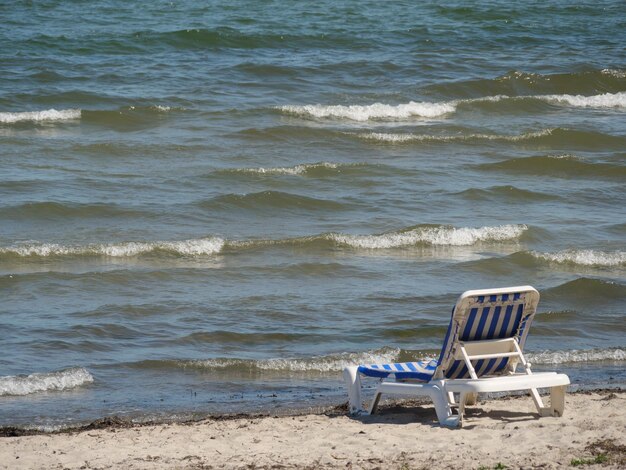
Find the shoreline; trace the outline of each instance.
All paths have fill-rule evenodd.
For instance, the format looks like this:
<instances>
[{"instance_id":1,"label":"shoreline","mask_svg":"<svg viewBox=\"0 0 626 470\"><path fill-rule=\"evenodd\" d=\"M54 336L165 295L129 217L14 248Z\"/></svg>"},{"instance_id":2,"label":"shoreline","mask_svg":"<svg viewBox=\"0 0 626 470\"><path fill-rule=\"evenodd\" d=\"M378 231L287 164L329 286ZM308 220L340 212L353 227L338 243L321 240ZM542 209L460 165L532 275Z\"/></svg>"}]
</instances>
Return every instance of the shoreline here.
<instances>
[{"instance_id":1,"label":"shoreline","mask_svg":"<svg viewBox=\"0 0 626 470\"><path fill-rule=\"evenodd\" d=\"M100 429L125 429L137 427L173 425L189 426L207 421L228 421L240 419L285 418L310 415L339 416L348 414L347 401L340 404L329 403L325 405L311 406L298 406L274 409L272 412L266 411L210 413L196 413L198 417L168 419L167 417L143 420L139 417L131 417L114 414L107 415L82 424L65 426L54 429L44 429L29 425L0 425L0 438L43 435L77 433ZM404 407L419 406L427 406L432 403L427 397L405 398L394 398L388 395L386 399L386 404L381 405L381 410ZM573 390L568 390L567 395L608 394L626 392L626 386L609 387L583 388L570 385ZM520 392L513 392L506 395L492 397L484 401L497 401L526 396ZM542 397L549 397L549 393L541 393Z\"/></svg>"},{"instance_id":2,"label":"shoreline","mask_svg":"<svg viewBox=\"0 0 626 470\"><path fill-rule=\"evenodd\" d=\"M29 436L52 435L79 433L94 430L129 429L150 426L166 426L170 425L191 426L205 422L212 422L231 421L247 419L280 418L294 418L292 417L321 415L328 416L339 416L347 413L347 403L339 405L333 405L314 407L293 408L285 409L281 412L252 412L207 414L196 418L182 419L171 419L141 420L115 415L111 415L96 419L86 424L74 425L52 430L47 430L28 426L12 425L0 426L0 443L3 438ZM409 402L418 404L418 400L405 400Z\"/></svg>"},{"instance_id":3,"label":"shoreline","mask_svg":"<svg viewBox=\"0 0 626 470\"><path fill-rule=\"evenodd\" d=\"M424 401L395 401L383 407L379 415L356 417L349 417L343 404L315 413L304 411L278 415L269 413L216 415L201 419L175 423L161 422L134 423L130 420L114 417L103 418L87 425L50 432L23 430L12 427L0 427L0 468L106 468L300 468L492 468L500 464L513 468L524 467L571 468L572 462L601 463L609 468L618 468L626 464L626 390L602 389L567 393L565 413L562 418L538 417L533 411L531 398L523 396L511 396L480 401L476 407L470 407L463 428L455 430L439 427L436 422L432 405Z\"/></svg>"}]
</instances>

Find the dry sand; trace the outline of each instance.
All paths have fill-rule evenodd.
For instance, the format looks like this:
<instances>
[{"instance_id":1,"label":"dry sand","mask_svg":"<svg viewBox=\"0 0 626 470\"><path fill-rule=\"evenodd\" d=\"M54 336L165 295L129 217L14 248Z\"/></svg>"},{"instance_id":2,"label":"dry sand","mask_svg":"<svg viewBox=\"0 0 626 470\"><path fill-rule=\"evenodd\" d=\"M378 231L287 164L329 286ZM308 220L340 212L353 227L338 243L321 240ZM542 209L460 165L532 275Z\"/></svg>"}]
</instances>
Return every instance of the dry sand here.
<instances>
[{"instance_id":1,"label":"dry sand","mask_svg":"<svg viewBox=\"0 0 626 470\"><path fill-rule=\"evenodd\" d=\"M383 408L377 416L352 418L339 411L333 413L275 417L240 417L229 419L210 419L195 423L124 426L115 426L71 432L0 438L0 467L8 469L103 468L137 469L170 468L393 468L402 469L425 468L573 468L572 459L585 460L584 468L626 468L626 391L599 391L567 395L565 416L561 418L538 418L529 397L518 397L480 402L469 410L462 430L437 427L432 406L408 404Z\"/></svg>"}]
</instances>

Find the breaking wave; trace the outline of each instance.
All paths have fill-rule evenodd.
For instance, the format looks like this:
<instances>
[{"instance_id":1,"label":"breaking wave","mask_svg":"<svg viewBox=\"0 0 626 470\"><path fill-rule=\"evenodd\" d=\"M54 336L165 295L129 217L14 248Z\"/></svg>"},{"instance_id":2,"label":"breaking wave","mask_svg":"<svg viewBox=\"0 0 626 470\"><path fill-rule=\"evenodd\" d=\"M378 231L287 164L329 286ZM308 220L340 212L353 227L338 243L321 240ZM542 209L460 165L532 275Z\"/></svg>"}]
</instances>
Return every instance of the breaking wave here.
<instances>
[{"instance_id":1,"label":"breaking wave","mask_svg":"<svg viewBox=\"0 0 626 470\"><path fill-rule=\"evenodd\" d=\"M327 235L337 243L356 248L371 249L384 249L411 246L420 244L437 245L467 246L476 244L480 242L499 241L509 241L518 239L529 227L523 225L504 225L491 227L469 228L458 228L447 226L425 227L421 226L403 231L386 233L375 235L356 235L334 234Z\"/></svg>"},{"instance_id":2,"label":"breaking wave","mask_svg":"<svg viewBox=\"0 0 626 470\"><path fill-rule=\"evenodd\" d=\"M262 372L333 372L340 371L346 367L366 363L386 363L396 361L401 354L401 350L397 348L382 348L377 350L321 356L315 356L307 358L282 358L255 360L250 360L234 358L220 358L201 360L142 361L133 365L138 368L173 368L196 369L215 371Z\"/></svg>"},{"instance_id":3,"label":"breaking wave","mask_svg":"<svg viewBox=\"0 0 626 470\"><path fill-rule=\"evenodd\" d=\"M0 123L7 124L22 122L60 121L81 119L81 109L68 109L64 110L48 109L49 110L22 112L0 112Z\"/></svg>"},{"instance_id":4,"label":"breaking wave","mask_svg":"<svg viewBox=\"0 0 626 470\"><path fill-rule=\"evenodd\" d=\"M0 378L0 396L19 396L48 391L58 391L70 389L94 382L93 376L85 369L81 367L75 367L49 373L35 373L28 375L6 376Z\"/></svg>"},{"instance_id":5,"label":"breaking wave","mask_svg":"<svg viewBox=\"0 0 626 470\"><path fill-rule=\"evenodd\" d=\"M586 266L600 266L605 267L626 266L626 252L622 251L608 252L589 250L566 250L553 253L547 253L531 252L530 254L537 259L553 263Z\"/></svg>"},{"instance_id":6,"label":"breaking wave","mask_svg":"<svg viewBox=\"0 0 626 470\"><path fill-rule=\"evenodd\" d=\"M404 119L414 117L433 118L452 113L456 110L456 104L452 102L431 103L425 102L411 102L405 104L393 105L378 103L367 105L351 105L347 106L339 105L311 105L297 106L291 105L278 107L283 113L307 117L320 118L336 118L362 122L372 120L393 120Z\"/></svg>"},{"instance_id":7,"label":"breaking wave","mask_svg":"<svg viewBox=\"0 0 626 470\"><path fill-rule=\"evenodd\" d=\"M565 94L561 95L554 95L534 96L533 98L547 101L551 103L560 104L565 104L573 107L596 108L622 108L626 107L626 92L620 92L618 93L608 93L590 96Z\"/></svg>"},{"instance_id":8,"label":"breaking wave","mask_svg":"<svg viewBox=\"0 0 626 470\"><path fill-rule=\"evenodd\" d=\"M554 129L547 129L539 131L526 133L518 135L482 134L473 133L469 134L447 135L413 134L387 133L381 133L377 132L352 134L366 140L370 140L378 142L391 143L430 142L446 142L483 141L505 141L514 142L539 138L552 135Z\"/></svg>"},{"instance_id":9,"label":"breaking wave","mask_svg":"<svg viewBox=\"0 0 626 470\"><path fill-rule=\"evenodd\" d=\"M227 240L217 237L213 237L176 241L128 242L113 244L66 245L50 243L31 243L0 248L0 257L37 257L76 256L130 257L162 253L183 256L205 256L227 251L233 251L272 246L288 246L299 247L316 246L320 247L335 246L369 250L398 248L422 245L451 246L468 246L481 243L517 241L528 229L527 225L513 225L489 226L476 228L428 225L418 225L398 231L367 235L358 235L339 233L327 233L310 236L280 239Z\"/></svg>"},{"instance_id":10,"label":"breaking wave","mask_svg":"<svg viewBox=\"0 0 626 470\"><path fill-rule=\"evenodd\" d=\"M524 95L520 96L497 95L465 100L458 100L458 104L491 103L503 102L538 101L559 105L564 105L573 107L592 108L621 108L626 107L626 92L620 92L616 93L607 93L589 96L580 94L575 95L569 94Z\"/></svg>"},{"instance_id":11,"label":"breaking wave","mask_svg":"<svg viewBox=\"0 0 626 470\"><path fill-rule=\"evenodd\" d=\"M551 364L574 363L596 362L603 361L626 361L626 350L619 348L612 348L608 349L573 350L563 351L548 351L528 353L526 357L532 364Z\"/></svg>"},{"instance_id":12,"label":"breaking wave","mask_svg":"<svg viewBox=\"0 0 626 470\"><path fill-rule=\"evenodd\" d=\"M214 237L209 238L174 241L138 242L128 242L116 244L93 244L81 246L69 246L50 243L39 243L6 247L0 247L0 255L10 255L22 257L84 256L127 257L137 256L160 251L180 255L208 255L220 252L224 245L224 240Z\"/></svg>"},{"instance_id":13,"label":"breaking wave","mask_svg":"<svg viewBox=\"0 0 626 470\"><path fill-rule=\"evenodd\" d=\"M276 108L286 114L319 119L329 118L334 119L343 119L361 122L369 121L402 120L412 118L436 118L455 113L459 106L470 106L475 104L533 100L546 102L552 104L586 108L626 108L626 92L619 92L587 96L583 95L561 94L514 96L502 95L486 96L477 98L434 102L417 102L413 101L395 105L380 103L376 103L368 105L286 105Z\"/></svg>"},{"instance_id":14,"label":"breaking wave","mask_svg":"<svg viewBox=\"0 0 626 470\"><path fill-rule=\"evenodd\" d=\"M275 167L265 168L261 167L257 168L245 168L229 170L222 170L222 172L237 173L246 173L264 175L284 175L301 176L313 173L335 172L340 166L340 164L324 162L309 164L300 164L290 167Z\"/></svg>"},{"instance_id":15,"label":"breaking wave","mask_svg":"<svg viewBox=\"0 0 626 470\"><path fill-rule=\"evenodd\" d=\"M440 351L434 350L415 351L396 348L384 347L379 349L359 352L333 354L301 358L277 358L256 360L233 358L216 358L200 360L150 360L129 364L130 367L141 369L192 369L228 374L255 373L259 374L268 373L288 374L293 373L338 373L346 367L364 364L379 364L410 361L436 359ZM618 348L603 349L548 351L528 352L525 357L534 364L544 365L570 363L584 363L604 361L626 361L626 350Z\"/></svg>"},{"instance_id":16,"label":"breaking wave","mask_svg":"<svg viewBox=\"0 0 626 470\"><path fill-rule=\"evenodd\" d=\"M344 132L349 135L368 141L373 141L379 143L404 144L417 142L432 143L446 143L483 144L491 141L496 143L501 142L561 147L571 148L573 146L584 148L596 148L599 144L609 147L622 148L626 142L626 138L622 136L611 135L598 132L565 128L548 128L537 131L533 131L515 135L510 135L490 133L481 133L429 134L397 133L365 132Z\"/></svg>"},{"instance_id":17,"label":"breaking wave","mask_svg":"<svg viewBox=\"0 0 626 470\"><path fill-rule=\"evenodd\" d=\"M69 109L60 110L52 109L39 111L17 112L0 112L0 124L12 124L29 122L33 123L42 122L55 122L73 120L80 120L86 123L108 127L144 125L158 123L167 112L174 111L185 111L185 108L162 105L139 106L131 105L113 109L97 109L93 110Z\"/></svg>"},{"instance_id":18,"label":"breaking wave","mask_svg":"<svg viewBox=\"0 0 626 470\"><path fill-rule=\"evenodd\" d=\"M348 353L337 355L323 356L301 359L286 359L282 358L251 361L233 359L229 360L218 359L182 362L181 367L220 369L231 367L251 367L263 371L305 372L310 371L326 372L339 371L346 367L366 363L389 362L395 360L400 353L399 349L384 348L380 350L358 353Z\"/></svg>"}]
</instances>

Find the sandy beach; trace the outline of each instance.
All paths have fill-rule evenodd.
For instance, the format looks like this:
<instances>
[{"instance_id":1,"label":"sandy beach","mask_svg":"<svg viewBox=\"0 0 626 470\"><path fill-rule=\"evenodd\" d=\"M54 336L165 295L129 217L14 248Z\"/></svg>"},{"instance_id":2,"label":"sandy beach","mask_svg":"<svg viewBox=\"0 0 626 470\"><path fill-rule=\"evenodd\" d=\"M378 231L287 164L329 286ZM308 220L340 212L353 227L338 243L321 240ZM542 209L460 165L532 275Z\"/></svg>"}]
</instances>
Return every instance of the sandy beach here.
<instances>
[{"instance_id":1,"label":"sandy beach","mask_svg":"<svg viewBox=\"0 0 626 470\"><path fill-rule=\"evenodd\" d=\"M469 410L463 428L454 430L437 427L432 406L413 403L389 404L376 416L351 418L341 408L322 414L282 416L255 416L217 417L193 423L134 425L113 419L107 424L89 427L79 431L0 438L0 467L7 469L33 469L48 468L93 469L116 468L139 469L168 468L395 468L399 469L440 468L566 468L582 465L600 465L604 468L623 468L626 463L626 391L593 391L567 394L565 415L561 418L538 418L529 397L514 397L480 402ZM4 428L5 436L12 433Z\"/></svg>"}]
</instances>

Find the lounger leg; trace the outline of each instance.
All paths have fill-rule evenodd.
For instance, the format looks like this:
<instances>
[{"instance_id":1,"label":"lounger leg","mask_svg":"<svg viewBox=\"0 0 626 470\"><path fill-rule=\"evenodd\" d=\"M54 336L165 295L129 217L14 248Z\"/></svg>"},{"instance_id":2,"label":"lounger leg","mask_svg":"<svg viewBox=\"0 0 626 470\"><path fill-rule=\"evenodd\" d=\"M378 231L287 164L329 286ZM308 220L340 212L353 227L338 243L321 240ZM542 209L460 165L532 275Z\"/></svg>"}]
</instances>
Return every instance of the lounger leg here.
<instances>
[{"instance_id":1,"label":"lounger leg","mask_svg":"<svg viewBox=\"0 0 626 470\"><path fill-rule=\"evenodd\" d=\"M557 387L552 387L551 390L550 406L544 406L543 402L536 389L530 389L531 393L539 414L543 417L548 416L554 416L558 417L563 415L565 395L565 386L559 386Z\"/></svg>"},{"instance_id":2,"label":"lounger leg","mask_svg":"<svg viewBox=\"0 0 626 470\"><path fill-rule=\"evenodd\" d=\"M361 390L361 382L357 366L344 368L343 377L348 391L349 405L349 414L356 414L365 411L362 409Z\"/></svg>"},{"instance_id":3,"label":"lounger leg","mask_svg":"<svg viewBox=\"0 0 626 470\"><path fill-rule=\"evenodd\" d=\"M559 417L563 416L565 404L565 398L566 386L551 387L551 402L550 406L553 416Z\"/></svg>"},{"instance_id":4,"label":"lounger leg","mask_svg":"<svg viewBox=\"0 0 626 470\"><path fill-rule=\"evenodd\" d=\"M470 398L471 393L462 393L464 392L460 393L458 410L459 420L462 422L463 417L466 404Z\"/></svg>"},{"instance_id":5,"label":"lounger leg","mask_svg":"<svg viewBox=\"0 0 626 470\"><path fill-rule=\"evenodd\" d=\"M375 395L371 403L369 413L371 415L375 413L378 407L382 393L377 391L376 391Z\"/></svg>"},{"instance_id":6,"label":"lounger leg","mask_svg":"<svg viewBox=\"0 0 626 470\"><path fill-rule=\"evenodd\" d=\"M477 393L467 393L466 398L465 404L471 406L476 404L477 403L478 395Z\"/></svg>"},{"instance_id":7,"label":"lounger leg","mask_svg":"<svg viewBox=\"0 0 626 470\"><path fill-rule=\"evenodd\" d=\"M458 427L461 423L461 416L454 416L452 413L452 408L449 402L447 391L436 386L429 395L433 401L438 420L440 425L448 427Z\"/></svg>"},{"instance_id":8,"label":"lounger leg","mask_svg":"<svg viewBox=\"0 0 626 470\"><path fill-rule=\"evenodd\" d=\"M541 398L537 390L533 388L529 390L529 391L534 402L538 412L541 416L545 416L547 408L545 407Z\"/></svg>"}]
</instances>

